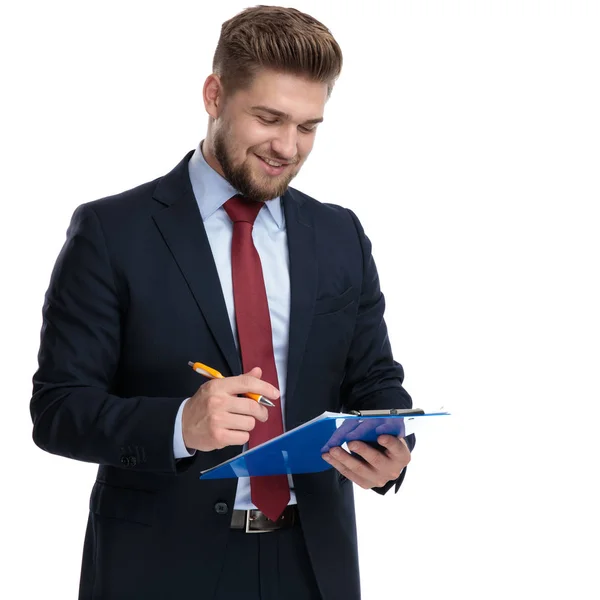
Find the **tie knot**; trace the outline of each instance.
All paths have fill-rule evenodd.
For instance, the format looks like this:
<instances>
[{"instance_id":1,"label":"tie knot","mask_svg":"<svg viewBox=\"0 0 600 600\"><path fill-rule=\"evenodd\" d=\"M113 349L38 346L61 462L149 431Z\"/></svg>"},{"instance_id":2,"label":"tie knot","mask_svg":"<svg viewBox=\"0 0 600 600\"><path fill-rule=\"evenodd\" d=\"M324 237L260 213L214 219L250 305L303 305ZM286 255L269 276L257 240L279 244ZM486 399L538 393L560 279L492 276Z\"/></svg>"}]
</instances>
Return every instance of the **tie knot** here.
<instances>
[{"instance_id":1,"label":"tie knot","mask_svg":"<svg viewBox=\"0 0 600 600\"><path fill-rule=\"evenodd\" d=\"M250 200L238 195L236 195L225 202L223 206L228 215L233 222L247 222L253 225L257 216L263 205L263 203Z\"/></svg>"}]
</instances>

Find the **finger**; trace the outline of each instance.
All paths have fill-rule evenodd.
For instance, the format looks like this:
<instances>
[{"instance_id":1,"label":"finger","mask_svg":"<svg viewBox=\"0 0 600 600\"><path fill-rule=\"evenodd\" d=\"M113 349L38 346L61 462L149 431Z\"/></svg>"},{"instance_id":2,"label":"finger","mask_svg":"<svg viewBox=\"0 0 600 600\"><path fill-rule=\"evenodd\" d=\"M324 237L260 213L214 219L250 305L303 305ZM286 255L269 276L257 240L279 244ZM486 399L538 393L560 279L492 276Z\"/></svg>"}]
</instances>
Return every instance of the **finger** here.
<instances>
[{"instance_id":1,"label":"finger","mask_svg":"<svg viewBox=\"0 0 600 600\"><path fill-rule=\"evenodd\" d=\"M343 467L343 472L346 477L352 480L365 489L369 489L373 487L383 487L388 481L397 479L403 469L410 460L410 456L406 459L387 456L384 452L379 451L362 442L352 442L347 445L354 451L361 450L360 459L347 455L347 457L339 453L335 458ZM333 450L331 454L337 454Z\"/></svg>"},{"instance_id":2,"label":"finger","mask_svg":"<svg viewBox=\"0 0 600 600\"><path fill-rule=\"evenodd\" d=\"M378 435L387 434L392 435L398 437L403 437L405 434L405 428L404 419L400 419L394 418L395 419L390 419L379 426L375 430Z\"/></svg>"},{"instance_id":3,"label":"finger","mask_svg":"<svg viewBox=\"0 0 600 600\"><path fill-rule=\"evenodd\" d=\"M376 470L385 470L389 465L391 458L383 452L365 443L358 441L353 441L348 443L349 450L357 454Z\"/></svg>"},{"instance_id":4,"label":"finger","mask_svg":"<svg viewBox=\"0 0 600 600\"><path fill-rule=\"evenodd\" d=\"M371 439L375 439L373 434L378 426L382 420L374 418L370 418L359 422L359 424L347 437L348 440L352 440L367 439L372 435Z\"/></svg>"},{"instance_id":5,"label":"finger","mask_svg":"<svg viewBox=\"0 0 600 600\"><path fill-rule=\"evenodd\" d=\"M346 464L334 456L330 452L323 455L323 459L338 471L338 472L364 489L368 489L375 486L375 484L371 482L369 477L366 477L348 467Z\"/></svg>"},{"instance_id":6,"label":"finger","mask_svg":"<svg viewBox=\"0 0 600 600\"><path fill-rule=\"evenodd\" d=\"M325 452L331 448L336 446L340 446L347 441L348 434L355 428L359 426L360 422L355 419L346 419L341 425L341 426L334 431L331 437L323 447L321 451Z\"/></svg>"},{"instance_id":7,"label":"finger","mask_svg":"<svg viewBox=\"0 0 600 600\"><path fill-rule=\"evenodd\" d=\"M344 474L349 471L355 476L368 481L373 470L371 465L360 459L351 455L342 448L337 447L330 449L329 454L345 469Z\"/></svg>"},{"instance_id":8,"label":"finger","mask_svg":"<svg viewBox=\"0 0 600 600\"><path fill-rule=\"evenodd\" d=\"M334 446L339 446L351 440L369 439L376 428L381 419L369 419L365 420L355 419L347 419L334 433L322 450L323 452Z\"/></svg>"},{"instance_id":9,"label":"finger","mask_svg":"<svg viewBox=\"0 0 600 600\"><path fill-rule=\"evenodd\" d=\"M250 433L245 431L222 429L214 437L216 448L220 449L225 447L238 445L242 446L249 441Z\"/></svg>"},{"instance_id":10,"label":"finger","mask_svg":"<svg viewBox=\"0 0 600 600\"><path fill-rule=\"evenodd\" d=\"M234 396L229 396L226 407L226 411L229 413L249 416L262 422L266 422L269 416L268 409L257 402L249 398Z\"/></svg>"},{"instance_id":11,"label":"finger","mask_svg":"<svg viewBox=\"0 0 600 600\"><path fill-rule=\"evenodd\" d=\"M219 428L226 429L232 431L241 431L250 432L256 427L256 419L251 416L240 414L228 413L224 413L217 421Z\"/></svg>"},{"instance_id":12,"label":"finger","mask_svg":"<svg viewBox=\"0 0 600 600\"><path fill-rule=\"evenodd\" d=\"M211 380L216 390L217 384L219 390L229 394L233 396L238 394L251 393L262 395L271 399L277 399L280 395L279 390L274 386L269 383L249 374L227 377L221 379Z\"/></svg>"},{"instance_id":13,"label":"finger","mask_svg":"<svg viewBox=\"0 0 600 600\"><path fill-rule=\"evenodd\" d=\"M256 426L256 420L252 417L225 412L221 412L210 416L207 423L208 427L208 434L212 440L213 446L220 449L227 446L236 445L243 445L249 441L250 433Z\"/></svg>"},{"instance_id":14,"label":"finger","mask_svg":"<svg viewBox=\"0 0 600 600\"><path fill-rule=\"evenodd\" d=\"M408 452L410 456L410 452L404 439L389 435L381 435L378 439L379 444L385 447L390 457L397 458L405 457Z\"/></svg>"}]
</instances>

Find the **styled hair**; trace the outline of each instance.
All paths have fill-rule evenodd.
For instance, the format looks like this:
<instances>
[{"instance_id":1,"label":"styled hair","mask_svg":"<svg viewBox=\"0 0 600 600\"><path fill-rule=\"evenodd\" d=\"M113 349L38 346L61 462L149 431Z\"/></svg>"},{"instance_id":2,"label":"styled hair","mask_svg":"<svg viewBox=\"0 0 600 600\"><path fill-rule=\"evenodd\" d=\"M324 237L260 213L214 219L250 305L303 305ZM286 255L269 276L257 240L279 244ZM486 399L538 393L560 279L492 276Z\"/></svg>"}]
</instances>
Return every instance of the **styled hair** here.
<instances>
[{"instance_id":1,"label":"styled hair","mask_svg":"<svg viewBox=\"0 0 600 600\"><path fill-rule=\"evenodd\" d=\"M328 98L341 71L343 59L341 49L328 28L311 16L292 8L259 5L245 10L223 23L213 60L213 72L218 75L227 94L232 94L251 85L255 75L262 69L303 76L313 81L328 84Z\"/></svg>"}]
</instances>

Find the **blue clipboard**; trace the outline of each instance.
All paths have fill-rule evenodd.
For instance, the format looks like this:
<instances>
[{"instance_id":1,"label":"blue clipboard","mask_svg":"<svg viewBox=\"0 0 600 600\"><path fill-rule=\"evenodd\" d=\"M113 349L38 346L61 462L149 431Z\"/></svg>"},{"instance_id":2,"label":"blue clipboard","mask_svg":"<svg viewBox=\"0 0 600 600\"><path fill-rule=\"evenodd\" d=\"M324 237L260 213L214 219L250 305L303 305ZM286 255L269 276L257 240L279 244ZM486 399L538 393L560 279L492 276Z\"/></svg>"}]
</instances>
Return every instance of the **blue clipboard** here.
<instances>
[{"instance_id":1,"label":"blue clipboard","mask_svg":"<svg viewBox=\"0 0 600 600\"><path fill-rule=\"evenodd\" d=\"M352 440L375 442L380 434L389 434L402 437L412 432L413 421L424 417L443 416L451 414L447 412L426 413L419 409L392 409L383 411L355 411L351 414L325 412L314 419L216 466L201 472L200 477L204 479L216 479L255 476L321 472L333 467L323 460L321 455L334 446L340 446Z\"/></svg>"}]
</instances>

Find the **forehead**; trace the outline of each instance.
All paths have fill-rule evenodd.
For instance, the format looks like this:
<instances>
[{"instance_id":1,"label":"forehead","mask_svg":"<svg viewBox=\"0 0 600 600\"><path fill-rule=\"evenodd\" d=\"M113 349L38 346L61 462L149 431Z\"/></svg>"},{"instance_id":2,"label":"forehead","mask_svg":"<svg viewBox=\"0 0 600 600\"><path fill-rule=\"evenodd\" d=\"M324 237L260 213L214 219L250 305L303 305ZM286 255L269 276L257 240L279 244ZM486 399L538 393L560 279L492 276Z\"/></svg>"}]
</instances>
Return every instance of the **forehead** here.
<instances>
[{"instance_id":1,"label":"forehead","mask_svg":"<svg viewBox=\"0 0 600 600\"><path fill-rule=\"evenodd\" d=\"M260 70L248 88L237 92L232 99L246 110L252 110L252 107L265 106L288 115L295 119L306 120L322 117L327 97L327 84L313 81L301 76L267 70Z\"/></svg>"}]
</instances>

